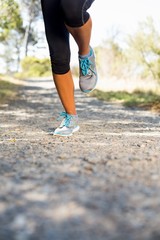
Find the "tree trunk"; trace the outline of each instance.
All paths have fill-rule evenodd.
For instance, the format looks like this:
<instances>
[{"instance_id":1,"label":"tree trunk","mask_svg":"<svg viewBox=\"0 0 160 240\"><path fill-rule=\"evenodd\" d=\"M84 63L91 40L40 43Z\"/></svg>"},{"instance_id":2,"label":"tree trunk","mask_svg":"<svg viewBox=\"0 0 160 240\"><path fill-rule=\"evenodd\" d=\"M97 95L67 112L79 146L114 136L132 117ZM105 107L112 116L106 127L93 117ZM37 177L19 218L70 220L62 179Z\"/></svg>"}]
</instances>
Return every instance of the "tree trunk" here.
<instances>
[{"instance_id":1,"label":"tree trunk","mask_svg":"<svg viewBox=\"0 0 160 240\"><path fill-rule=\"evenodd\" d=\"M31 27L32 22L34 18L34 0L32 0L28 10L29 14L29 18L28 25L27 25L24 37L24 56L25 58L28 54L28 49L29 39L29 35Z\"/></svg>"},{"instance_id":2,"label":"tree trunk","mask_svg":"<svg viewBox=\"0 0 160 240\"><path fill-rule=\"evenodd\" d=\"M27 27L26 28L26 29L24 37L24 56L25 58L28 54L28 51L29 37L30 30L32 21L32 19L30 19Z\"/></svg>"}]
</instances>

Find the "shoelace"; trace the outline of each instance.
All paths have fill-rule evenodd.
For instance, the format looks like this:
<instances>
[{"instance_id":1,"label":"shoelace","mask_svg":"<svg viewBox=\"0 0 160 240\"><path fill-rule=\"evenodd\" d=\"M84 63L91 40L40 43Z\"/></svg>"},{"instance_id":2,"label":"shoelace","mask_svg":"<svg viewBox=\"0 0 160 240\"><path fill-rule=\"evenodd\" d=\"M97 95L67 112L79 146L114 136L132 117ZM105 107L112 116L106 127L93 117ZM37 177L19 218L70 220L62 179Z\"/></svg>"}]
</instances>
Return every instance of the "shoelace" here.
<instances>
[{"instance_id":1,"label":"shoelace","mask_svg":"<svg viewBox=\"0 0 160 240\"><path fill-rule=\"evenodd\" d=\"M65 118L64 123L65 126L68 127L69 127L69 126L72 116L65 112L61 112L60 114L60 118L63 118L61 117Z\"/></svg>"},{"instance_id":2,"label":"shoelace","mask_svg":"<svg viewBox=\"0 0 160 240\"><path fill-rule=\"evenodd\" d=\"M89 70L92 63L91 62L88 58L83 58L85 59L80 59L80 68L82 72L82 73L85 77L88 73L88 69Z\"/></svg>"}]
</instances>

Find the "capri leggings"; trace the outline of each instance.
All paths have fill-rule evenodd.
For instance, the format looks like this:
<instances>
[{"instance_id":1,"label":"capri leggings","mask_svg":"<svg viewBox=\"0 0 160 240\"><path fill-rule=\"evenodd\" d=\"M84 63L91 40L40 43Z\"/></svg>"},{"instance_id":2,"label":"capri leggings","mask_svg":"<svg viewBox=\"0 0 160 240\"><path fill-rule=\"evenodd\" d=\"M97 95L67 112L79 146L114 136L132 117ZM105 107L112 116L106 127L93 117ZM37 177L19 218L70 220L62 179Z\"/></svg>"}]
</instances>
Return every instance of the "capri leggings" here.
<instances>
[{"instance_id":1,"label":"capri leggings","mask_svg":"<svg viewBox=\"0 0 160 240\"><path fill-rule=\"evenodd\" d=\"M65 24L71 27L80 27L84 25L88 21L89 17L89 13L86 10L90 7L94 0L41 0L42 9L45 27L46 36L49 48L52 69L53 73L60 74L64 74L68 72L70 68L70 51L69 38L69 34L65 25Z\"/></svg>"}]
</instances>

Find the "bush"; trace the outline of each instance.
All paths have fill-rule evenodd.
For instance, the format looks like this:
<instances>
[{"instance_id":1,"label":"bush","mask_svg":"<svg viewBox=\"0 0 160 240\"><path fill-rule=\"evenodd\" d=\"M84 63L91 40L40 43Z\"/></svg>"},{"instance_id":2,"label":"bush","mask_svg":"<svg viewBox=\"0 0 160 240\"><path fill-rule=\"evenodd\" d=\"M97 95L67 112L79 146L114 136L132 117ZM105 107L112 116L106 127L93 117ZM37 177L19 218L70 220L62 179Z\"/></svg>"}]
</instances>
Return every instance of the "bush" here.
<instances>
[{"instance_id":1,"label":"bush","mask_svg":"<svg viewBox=\"0 0 160 240\"><path fill-rule=\"evenodd\" d=\"M35 77L43 77L50 76L51 74L51 68L50 59L48 58L41 59L34 57L25 57L21 62L22 71L16 74L16 77L24 78Z\"/></svg>"}]
</instances>

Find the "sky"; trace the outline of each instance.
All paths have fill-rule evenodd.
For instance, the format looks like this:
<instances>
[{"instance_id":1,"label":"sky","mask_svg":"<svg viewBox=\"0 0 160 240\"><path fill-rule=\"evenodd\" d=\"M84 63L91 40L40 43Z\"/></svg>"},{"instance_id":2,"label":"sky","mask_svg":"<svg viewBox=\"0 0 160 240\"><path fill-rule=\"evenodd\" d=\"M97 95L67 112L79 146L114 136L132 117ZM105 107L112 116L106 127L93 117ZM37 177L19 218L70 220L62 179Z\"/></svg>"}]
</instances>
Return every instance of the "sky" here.
<instances>
[{"instance_id":1,"label":"sky","mask_svg":"<svg viewBox=\"0 0 160 240\"><path fill-rule=\"evenodd\" d=\"M95 0L91 7L88 11L91 15L93 24L91 41L91 45L94 47L101 44L107 37L109 33L110 34L118 29L119 33L122 35L131 34L135 32L137 28L139 23L145 21L147 17L152 17L154 20L156 26L160 28L160 0ZM71 40L72 58L73 65L76 61L77 57L77 47L72 38Z\"/></svg>"},{"instance_id":2,"label":"sky","mask_svg":"<svg viewBox=\"0 0 160 240\"><path fill-rule=\"evenodd\" d=\"M155 21L157 25L159 22L159 29L160 27L160 0L95 0L90 9L89 10L90 13L93 21L92 42L93 46L103 42L101 41L107 37L107 32L112 28L117 28L123 33L131 33L136 30L137 27L139 22L145 21L145 19L149 16L151 16Z\"/></svg>"}]
</instances>

